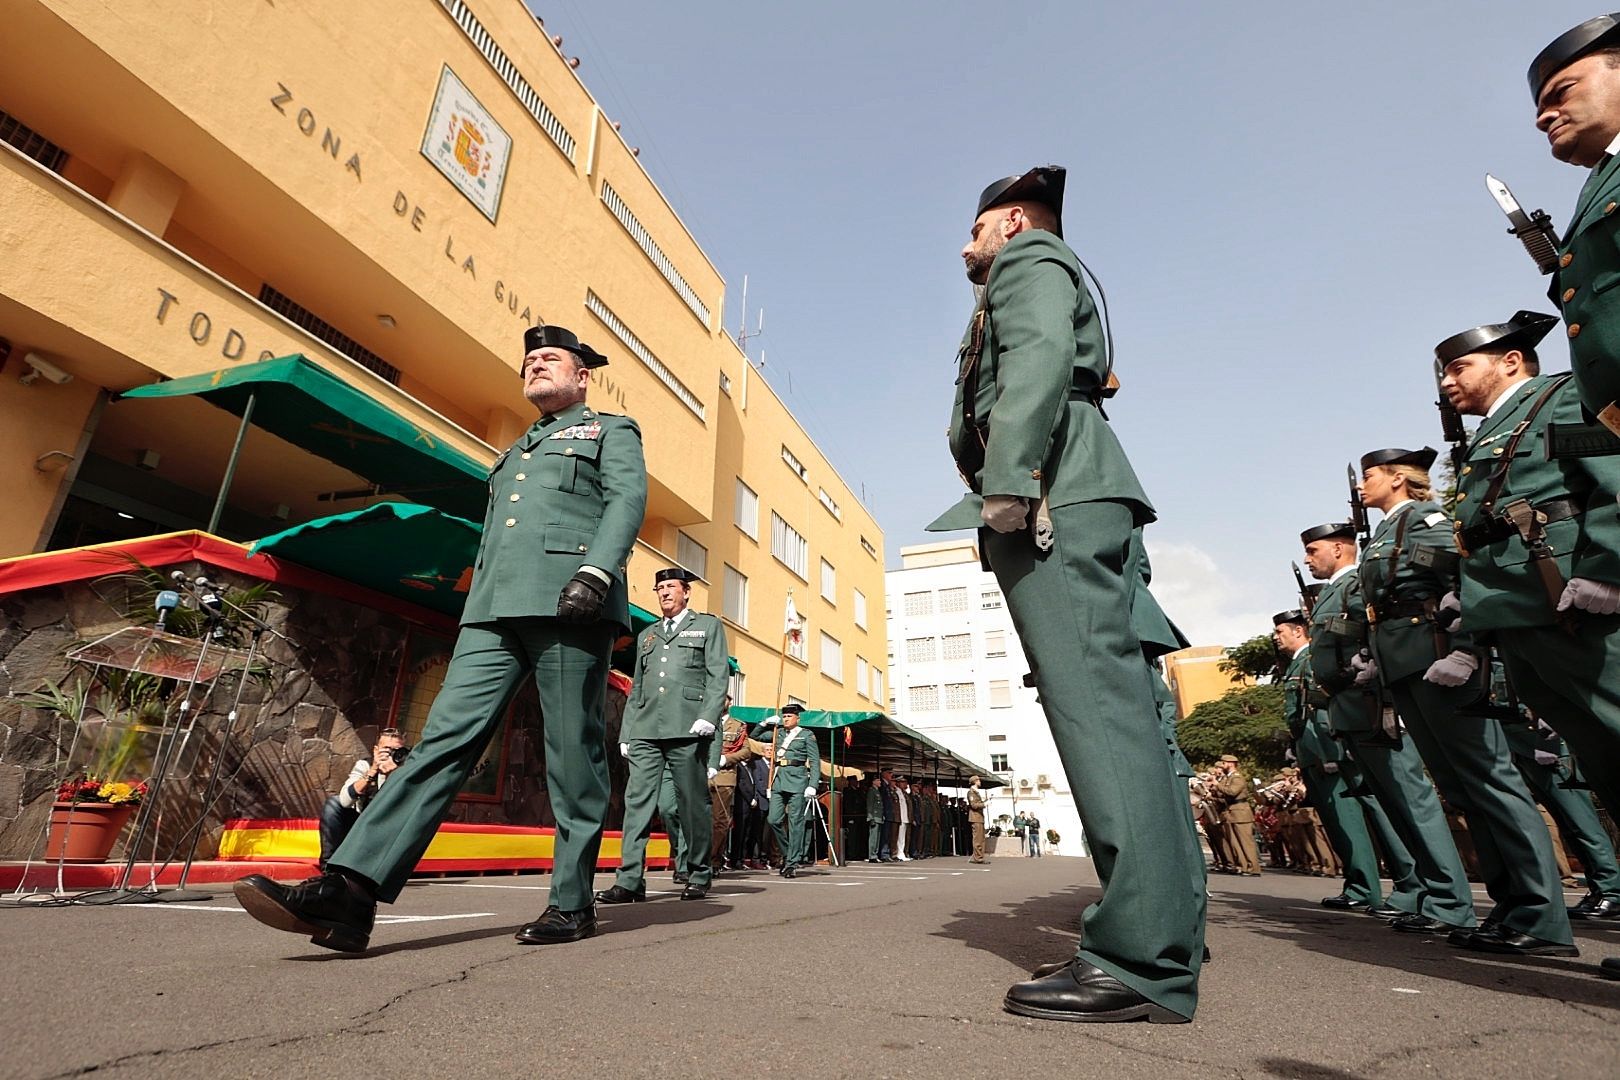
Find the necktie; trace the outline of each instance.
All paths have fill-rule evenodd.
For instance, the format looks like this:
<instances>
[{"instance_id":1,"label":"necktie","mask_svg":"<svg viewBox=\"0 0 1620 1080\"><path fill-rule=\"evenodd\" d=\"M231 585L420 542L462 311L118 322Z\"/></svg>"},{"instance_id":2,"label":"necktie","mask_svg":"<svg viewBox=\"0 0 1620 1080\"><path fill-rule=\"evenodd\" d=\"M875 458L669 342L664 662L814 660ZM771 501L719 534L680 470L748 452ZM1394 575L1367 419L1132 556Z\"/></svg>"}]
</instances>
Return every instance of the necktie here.
<instances>
[{"instance_id":1,"label":"necktie","mask_svg":"<svg viewBox=\"0 0 1620 1080\"><path fill-rule=\"evenodd\" d=\"M666 618L665 627L666 634L673 633L675 626L675 622L673 618Z\"/></svg>"}]
</instances>

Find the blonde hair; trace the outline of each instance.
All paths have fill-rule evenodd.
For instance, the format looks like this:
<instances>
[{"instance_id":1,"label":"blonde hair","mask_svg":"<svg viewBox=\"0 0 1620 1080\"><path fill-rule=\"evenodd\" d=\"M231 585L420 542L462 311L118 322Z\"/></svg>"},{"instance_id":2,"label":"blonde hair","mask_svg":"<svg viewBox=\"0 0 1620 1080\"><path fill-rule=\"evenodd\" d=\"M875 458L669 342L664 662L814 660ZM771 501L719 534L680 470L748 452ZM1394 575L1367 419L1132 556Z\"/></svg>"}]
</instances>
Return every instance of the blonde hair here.
<instances>
[{"instance_id":1,"label":"blonde hair","mask_svg":"<svg viewBox=\"0 0 1620 1080\"><path fill-rule=\"evenodd\" d=\"M1405 490L1408 497L1418 501L1429 501L1433 493L1432 483L1428 471L1410 464L1396 464L1381 466L1392 474L1405 478Z\"/></svg>"}]
</instances>

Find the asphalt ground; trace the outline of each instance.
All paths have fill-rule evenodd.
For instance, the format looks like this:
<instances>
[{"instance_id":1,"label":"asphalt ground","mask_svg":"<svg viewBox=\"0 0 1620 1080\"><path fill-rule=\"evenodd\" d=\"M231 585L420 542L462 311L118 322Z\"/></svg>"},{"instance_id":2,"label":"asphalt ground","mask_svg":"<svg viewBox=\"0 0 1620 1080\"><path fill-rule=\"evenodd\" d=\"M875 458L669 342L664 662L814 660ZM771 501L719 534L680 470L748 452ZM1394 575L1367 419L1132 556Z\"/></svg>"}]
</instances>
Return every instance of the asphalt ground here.
<instances>
[{"instance_id":1,"label":"asphalt ground","mask_svg":"<svg viewBox=\"0 0 1620 1080\"><path fill-rule=\"evenodd\" d=\"M1080 908L1099 893L1088 859L1000 857L984 868L958 858L816 870L789 882L767 872L721 877L706 902L680 902L665 873L649 877L649 903L602 909L600 936L566 946L518 946L511 935L545 906L544 875L442 879L414 883L381 915L370 952L357 958L329 952L250 921L224 889L209 903L0 909L0 1077L18 1077L575 1077L1194 1077L1199 1078L1620 1077L1620 983L1599 977L1597 960L1620 954L1620 922L1578 925L1579 959L1496 959L1455 950L1437 939L1397 935L1373 918L1320 908L1332 881L1283 873L1212 878L1208 938L1214 961L1204 969L1198 1015L1192 1025L1090 1025L1026 1020L1001 1011L1003 991L1039 963L1073 954Z\"/></svg>"}]
</instances>

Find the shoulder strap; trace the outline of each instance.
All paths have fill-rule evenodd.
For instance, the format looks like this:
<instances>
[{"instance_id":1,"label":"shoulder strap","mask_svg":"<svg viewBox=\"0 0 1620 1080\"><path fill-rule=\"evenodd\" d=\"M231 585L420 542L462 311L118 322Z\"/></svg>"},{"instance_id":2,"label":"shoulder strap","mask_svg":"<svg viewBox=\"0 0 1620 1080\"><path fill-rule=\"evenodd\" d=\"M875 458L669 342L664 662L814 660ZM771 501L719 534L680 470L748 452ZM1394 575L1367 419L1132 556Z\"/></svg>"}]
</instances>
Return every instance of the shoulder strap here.
<instances>
[{"instance_id":1,"label":"shoulder strap","mask_svg":"<svg viewBox=\"0 0 1620 1080\"><path fill-rule=\"evenodd\" d=\"M1533 404L1525 416L1513 430L1504 447L1499 466L1493 474L1481 505L1486 514L1492 513L1506 483L1517 447L1539 413L1556 391L1572 378L1572 373L1566 372L1552 379Z\"/></svg>"}]
</instances>

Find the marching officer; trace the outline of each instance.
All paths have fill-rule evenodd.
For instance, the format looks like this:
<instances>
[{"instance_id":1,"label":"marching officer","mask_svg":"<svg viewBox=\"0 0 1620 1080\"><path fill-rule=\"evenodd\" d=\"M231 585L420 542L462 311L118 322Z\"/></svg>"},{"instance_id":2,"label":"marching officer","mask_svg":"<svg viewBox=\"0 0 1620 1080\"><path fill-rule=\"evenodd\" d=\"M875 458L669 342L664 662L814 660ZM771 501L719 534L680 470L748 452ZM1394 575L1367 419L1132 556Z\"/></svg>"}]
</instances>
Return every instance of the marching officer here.
<instances>
[{"instance_id":1,"label":"marching officer","mask_svg":"<svg viewBox=\"0 0 1620 1080\"><path fill-rule=\"evenodd\" d=\"M1448 936L1449 944L1487 951L1506 951L1501 935L1532 939L1539 944L1514 946L1511 951L1553 955L1576 955L1549 832L1515 768L1500 722L1469 705L1483 702L1489 683L1469 634L1451 634L1441 626L1440 603L1457 582L1450 521L1432 495L1429 473L1436 451L1392 448L1370 452L1361 458L1360 501L1384 515L1363 553L1358 577L1369 622L1370 667L1393 698L1395 707L1446 804L1464 815L1486 889L1496 905L1478 930L1457 930Z\"/></svg>"},{"instance_id":2,"label":"marching officer","mask_svg":"<svg viewBox=\"0 0 1620 1080\"><path fill-rule=\"evenodd\" d=\"M1421 888L1415 895L1398 891L1388 901L1394 907L1414 906L1389 924L1399 932L1424 934L1476 926L1471 888L1435 792L1411 743L1384 726L1382 699L1374 686L1377 677L1362 653L1368 641L1366 609L1357 577L1355 529L1351 523L1328 523L1301 532L1305 562L1314 577L1327 583L1311 611L1309 659L1313 681L1328 695L1327 711L1333 735L1346 741L1361 767L1361 774L1412 859Z\"/></svg>"},{"instance_id":3,"label":"marching officer","mask_svg":"<svg viewBox=\"0 0 1620 1080\"><path fill-rule=\"evenodd\" d=\"M672 846L684 837L688 863L676 867L686 877L681 900L705 898L711 881L711 818L707 775L710 745L722 716L730 673L726 634L720 618L690 609L690 575L681 568L667 568L656 572L655 589L662 618L644 629L637 643L633 683L621 730L621 751L629 761L621 860L614 886L595 894L599 902L613 904L645 901L645 851L665 771L673 777L676 823L670 827Z\"/></svg>"},{"instance_id":4,"label":"marching officer","mask_svg":"<svg viewBox=\"0 0 1620 1080\"><path fill-rule=\"evenodd\" d=\"M797 867L811 864L810 852L813 840L809 823L813 812L809 804L817 798L821 764L818 744L813 734L800 726L801 704L789 703L780 709L780 727L773 737L767 822L776 837L778 849L783 853L782 878L797 877Z\"/></svg>"},{"instance_id":5,"label":"marching officer","mask_svg":"<svg viewBox=\"0 0 1620 1080\"><path fill-rule=\"evenodd\" d=\"M319 877L288 888L256 874L236 882L235 895L251 916L277 929L308 935L315 944L344 952L366 949L378 901L394 902L485 746L495 734L523 678L535 677L544 723L546 780L556 821L556 845L548 908L516 934L521 943L573 942L597 933L591 888L610 794L604 744L607 678L613 644L630 626L625 566L643 520L647 485L640 430L631 418L595 411L585 404L591 370L608 362L567 329L542 325L524 332L523 393L542 415L495 463L490 474L490 501L454 652L417 747L369 806Z\"/></svg>"}]
</instances>

